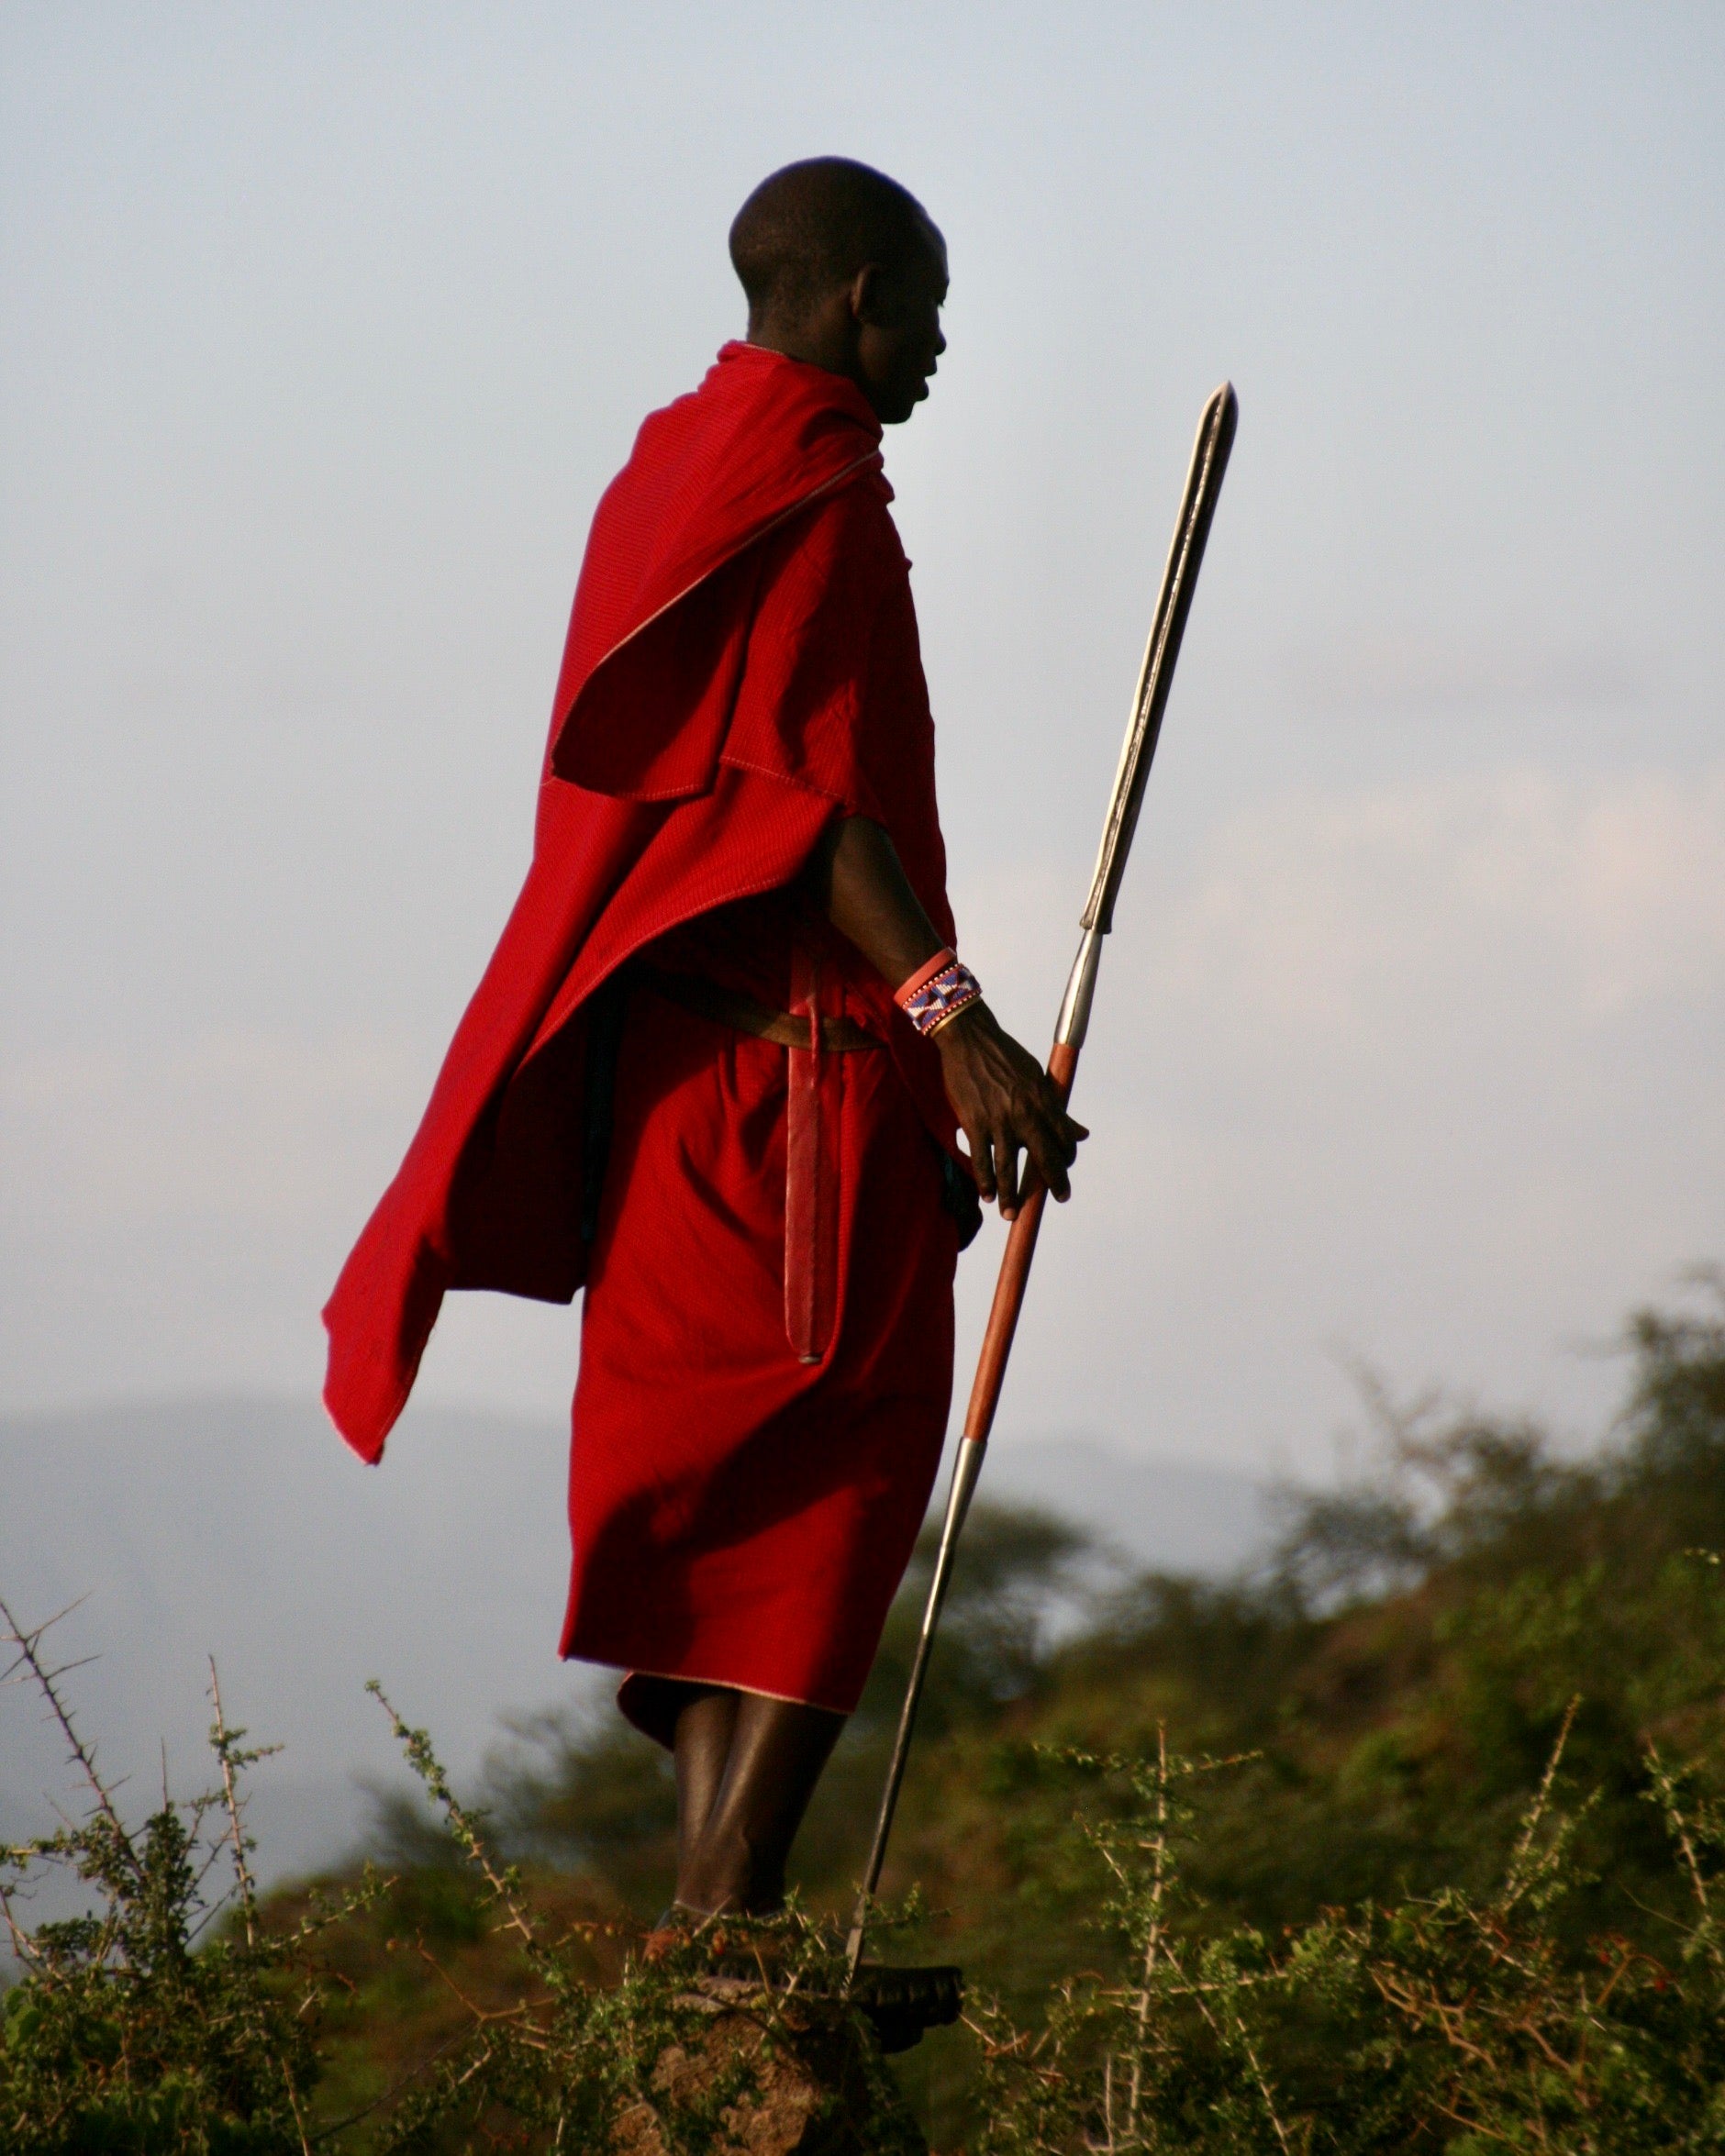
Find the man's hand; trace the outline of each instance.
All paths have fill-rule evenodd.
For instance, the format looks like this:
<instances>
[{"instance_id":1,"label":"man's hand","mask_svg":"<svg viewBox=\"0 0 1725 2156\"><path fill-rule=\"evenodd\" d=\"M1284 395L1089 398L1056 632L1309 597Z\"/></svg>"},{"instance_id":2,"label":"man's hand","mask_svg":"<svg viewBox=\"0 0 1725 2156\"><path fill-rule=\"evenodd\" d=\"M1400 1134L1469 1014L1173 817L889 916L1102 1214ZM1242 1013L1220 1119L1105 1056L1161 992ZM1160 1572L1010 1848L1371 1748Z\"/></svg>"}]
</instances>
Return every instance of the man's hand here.
<instances>
[{"instance_id":1,"label":"man's hand","mask_svg":"<svg viewBox=\"0 0 1725 2156\"><path fill-rule=\"evenodd\" d=\"M1019 1172L1020 1149L1056 1200L1063 1203L1071 1195L1068 1172L1088 1130L1065 1113L1052 1084L1037 1060L1001 1028L983 1000L967 1006L933 1036L942 1058L944 1086L967 1140L979 1193L985 1201L997 1196L1002 1218L1010 1221L1017 1217L1029 1177Z\"/></svg>"},{"instance_id":2,"label":"man's hand","mask_svg":"<svg viewBox=\"0 0 1725 2156\"><path fill-rule=\"evenodd\" d=\"M1087 1130L1066 1114L1040 1062L1000 1028L984 1001L976 1001L939 1029L933 1037L943 1061L945 1089L968 1141L979 1193L985 1200L998 1197L1003 1218L1015 1219L1025 1190L1018 1169L1021 1150L1058 1201L1070 1196L1068 1172ZM909 884L890 838L881 827L859 816L835 823L818 867L818 882L829 917L891 985L907 979L942 948L942 942Z\"/></svg>"}]
</instances>

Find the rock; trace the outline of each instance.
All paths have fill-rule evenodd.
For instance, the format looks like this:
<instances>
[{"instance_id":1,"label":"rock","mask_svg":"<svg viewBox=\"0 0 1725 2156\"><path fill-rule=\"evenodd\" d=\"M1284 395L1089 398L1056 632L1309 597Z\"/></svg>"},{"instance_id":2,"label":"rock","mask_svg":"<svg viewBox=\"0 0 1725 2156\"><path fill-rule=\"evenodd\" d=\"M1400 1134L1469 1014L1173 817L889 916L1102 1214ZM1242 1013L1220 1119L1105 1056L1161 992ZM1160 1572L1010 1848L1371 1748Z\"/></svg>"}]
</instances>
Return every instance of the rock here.
<instances>
[{"instance_id":1,"label":"rock","mask_svg":"<svg viewBox=\"0 0 1725 2156\"><path fill-rule=\"evenodd\" d=\"M625 2109L612 2131L611 2156L668 2156L684 2143L676 2124L710 2118L710 2156L928 2156L927 2147L862 2016L837 2000L768 1992L757 1980L706 1975L676 2002L706 2017L705 2028L662 2051L651 2074L651 2095Z\"/></svg>"}]
</instances>

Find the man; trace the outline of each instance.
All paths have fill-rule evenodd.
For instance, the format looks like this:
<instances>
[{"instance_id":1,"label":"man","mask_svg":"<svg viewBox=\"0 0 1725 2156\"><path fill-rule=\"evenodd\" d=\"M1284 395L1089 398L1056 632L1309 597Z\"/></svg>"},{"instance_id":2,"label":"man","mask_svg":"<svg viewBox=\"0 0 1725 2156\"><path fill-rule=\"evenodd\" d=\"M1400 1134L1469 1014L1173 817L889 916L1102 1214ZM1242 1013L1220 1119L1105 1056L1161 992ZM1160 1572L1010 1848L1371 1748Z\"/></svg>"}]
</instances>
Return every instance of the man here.
<instances>
[{"instance_id":1,"label":"man","mask_svg":"<svg viewBox=\"0 0 1725 2156\"><path fill-rule=\"evenodd\" d=\"M328 1306L330 1415L363 1458L379 1459L447 1288L487 1286L556 1300L585 1288L569 1485L574 1564L562 1652L623 1667L622 1710L675 1753L679 1803L678 1905L693 1916L777 1906L791 1839L869 1666L928 1502L951 1402L953 1268L982 1195L1013 1217L1029 1167L1063 1200L1079 1139L1034 1058L1002 1031L956 954L933 782L933 731L879 439L926 397L940 352L948 266L941 235L907 191L860 163L819 158L775 172L742 206L729 244L749 303L747 342L727 345L699 389L650 417L595 517L555 702L529 873L401 1170L362 1235Z\"/></svg>"}]
</instances>

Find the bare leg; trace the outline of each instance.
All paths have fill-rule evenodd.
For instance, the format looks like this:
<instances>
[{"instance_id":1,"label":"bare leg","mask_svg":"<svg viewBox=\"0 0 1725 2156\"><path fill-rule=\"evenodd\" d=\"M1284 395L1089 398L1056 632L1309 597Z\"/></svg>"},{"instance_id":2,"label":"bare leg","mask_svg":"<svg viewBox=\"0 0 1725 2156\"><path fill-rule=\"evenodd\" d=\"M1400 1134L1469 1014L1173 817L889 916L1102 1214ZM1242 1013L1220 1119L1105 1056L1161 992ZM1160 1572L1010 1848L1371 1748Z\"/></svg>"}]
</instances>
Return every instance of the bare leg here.
<instances>
[{"instance_id":1,"label":"bare leg","mask_svg":"<svg viewBox=\"0 0 1725 2156\"><path fill-rule=\"evenodd\" d=\"M724 1778L737 1718L740 1695L728 1688L690 1688L675 1717L673 1750L677 1792L679 1887L692 1863Z\"/></svg>"},{"instance_id":2,"label":"bare leg","mask_svg":"<svg viewBox=\"0 0 1725 2156\"><path fill-rule=\"evenodd\" d=\"M724 1689L678 1685L665 1702L676 1701L674 1728L679 1822L678 1906L693 1914L765 1914L781 1904L788 1850L845 1717L833 1713ZM874 2022L884 2049L900 2051L918 2040L925 2028L956 2020L963 2002L962 1973L952 1966L897 1970L864 1964L851 1999Z\"/></svg>"},{"instance_id":3,"label":"bare leg","mask_svg":"<svg viewBox=\"0 0 1725 2156\"><path fill-rule=\"evenodd\" d=\"M785 1864L794 1837L846 1717L824 1709L744 1694L732 1694L732 1726L722 1775L705 1806L705 1816L691 1846L681 1838L677 1900L690 1909L762 1914L778 1907L783 1898ZM721 1721L716 1695L707 1695L684 1709L677 1725L679 1784L684 1785L683 1726L690 1725L689 1821L696 1816L696 1794L708 1787Z\"/></svg>"}]
</instances>

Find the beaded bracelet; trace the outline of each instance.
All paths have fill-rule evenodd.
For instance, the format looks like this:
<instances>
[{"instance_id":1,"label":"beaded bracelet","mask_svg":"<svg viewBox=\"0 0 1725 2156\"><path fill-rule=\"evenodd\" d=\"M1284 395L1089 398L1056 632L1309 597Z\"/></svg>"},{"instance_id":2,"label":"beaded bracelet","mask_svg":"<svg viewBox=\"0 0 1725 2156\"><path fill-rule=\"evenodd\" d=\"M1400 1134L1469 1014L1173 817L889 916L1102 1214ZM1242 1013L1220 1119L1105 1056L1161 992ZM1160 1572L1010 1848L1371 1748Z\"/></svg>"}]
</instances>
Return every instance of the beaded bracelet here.
<instances>
[{"instance_id":1,"label":"beaded bracelet","mask_svg":"<svg viewBox=\"0 0 1725 2156\"><path fill-rule=\"evenodd\" d=\"M943 949L896 990L895 999L918 1032L926 1037L934 1035L963 1010L981 998L982 990L975 977L951 949Z\"/></svg>"}]
</instances>

